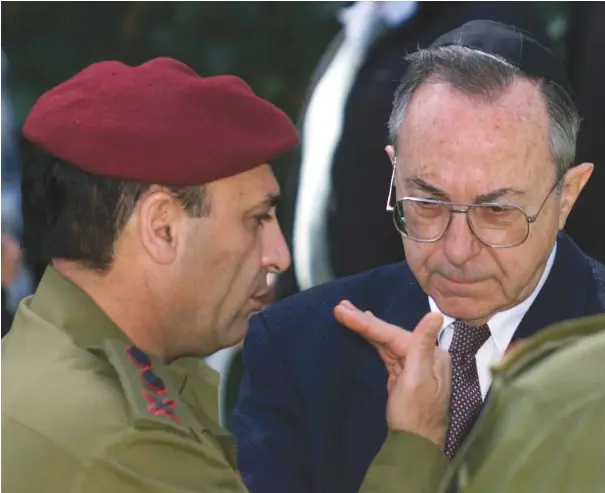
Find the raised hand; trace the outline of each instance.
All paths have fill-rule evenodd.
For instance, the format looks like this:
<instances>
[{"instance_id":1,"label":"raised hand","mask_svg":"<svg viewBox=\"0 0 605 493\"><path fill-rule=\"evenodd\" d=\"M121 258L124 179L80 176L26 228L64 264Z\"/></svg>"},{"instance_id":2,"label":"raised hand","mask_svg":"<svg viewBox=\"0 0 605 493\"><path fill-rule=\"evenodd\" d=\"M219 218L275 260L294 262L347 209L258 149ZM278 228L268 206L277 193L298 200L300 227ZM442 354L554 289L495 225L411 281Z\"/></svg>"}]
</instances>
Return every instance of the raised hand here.
<instances>
[{"instance_id":1,"label":"raised hand","mask_svg":"<svg viewBox=\"0 0 605 493\"><path fill-rule=\"evenodd\" d=\"M370 313L360 311L347 301L336 306L334 313L339 322L358 333L377 348L389 371L387 414L387 423L390 430L403 430L421 435L442 447L444 442L447 429L448 410L451 390L451 363L448 352L436 346L435 342L443 320L440 314L430 313L426 314L412 333L379 319Z\"/></svg>"}]
</instances>

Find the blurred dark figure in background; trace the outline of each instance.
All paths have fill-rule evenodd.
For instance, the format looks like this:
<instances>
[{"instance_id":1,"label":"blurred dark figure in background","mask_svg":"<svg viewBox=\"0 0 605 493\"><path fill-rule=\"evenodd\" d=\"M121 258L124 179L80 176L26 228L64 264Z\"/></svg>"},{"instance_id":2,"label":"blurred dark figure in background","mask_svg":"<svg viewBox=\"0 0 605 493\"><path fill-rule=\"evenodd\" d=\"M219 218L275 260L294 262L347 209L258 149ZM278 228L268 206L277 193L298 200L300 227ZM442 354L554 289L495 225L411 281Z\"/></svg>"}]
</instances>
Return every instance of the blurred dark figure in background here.
<instances>
[{"instance_id":1,"label":"blurred dark figure in background","mask_svg":"<svg viewBox=\"0 0 605 493\"><path fill-rule=\"evenodd\" d=\"M13 320L13 312L9 305L8 294L7 290L14 281L18 274L20 261L20 250L18 245L10 235L2 234L1 245L1 304L1 325L2 337L8 333Z\"/></svg>"},{"instance_id":2,"label":"blurred dark figure in background","mask_svg":"<svg viewBox=\"0 0 605 493\"><path fill-rule=\"evenodd\" d=\"M567 223L567 230L584 252L605 263L605 28L605 2L573 2L568 20L569 27L567 51L568 55L570 79L575 90L578 106L583 119L578 139L576 162L581 162L588 159L595 165L593 174L576 204Z\"/></svg>"},{"instance_id":3,"label":"blurred dark figure in background","mask_svg":"<svg viewBox=\"0 0 605 493\"><path fill-rule=\"evenodd\" d=\"M384 149L388 142L386 124L396 86L407 70L404 55L426 46L440 35L470 20L479 18L495 20L530 30L538 40L546 37L546 27L537 14L533 3L509 2L357 2L341 15L343 28L322 59L312 80L310 93L301 126L302 141L300 163L292 167L287 185L282 223L293 254L293 267L278 279L276 289L278 299L332 279L361 272L378 266L403 260L400 235L393 226L391 216L385 212L386 193L392 169Z\"/></svg>"},{"instance_id":4,"label":"blurred dark figure in background","mask_svg":"<svg viewBox=\"0 0 605 493\"><path fill-rule=\"evenodd\" d=\"M15 136L16 132L12 106L7 85L7 81L9 62L3 50L2 54L2 107L2 141L1 148L2 184L1 212L2 232L2 271L1 290L2 338L9 331L16 306L21 299L32 292L32 286L28 270L21 265L21 253L19 244L22 236L21 196L20 187L21 172L20 165L20 155L17 148Z\"/></svg>"}]
</instances>

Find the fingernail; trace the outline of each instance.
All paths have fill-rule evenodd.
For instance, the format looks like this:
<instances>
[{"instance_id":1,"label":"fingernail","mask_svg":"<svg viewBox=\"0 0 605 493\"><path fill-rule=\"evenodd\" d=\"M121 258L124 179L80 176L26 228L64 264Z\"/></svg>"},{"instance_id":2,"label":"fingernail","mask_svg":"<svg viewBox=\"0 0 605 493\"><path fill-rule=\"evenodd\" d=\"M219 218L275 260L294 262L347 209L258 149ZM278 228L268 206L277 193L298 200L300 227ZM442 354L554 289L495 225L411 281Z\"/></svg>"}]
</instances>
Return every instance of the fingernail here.
<instances>
[{"instance_id":1,"label":"fingernail","mask_svg":"<svg viewBox=\"0 0 605 493\"><path fill-rule=\"evenodd\" d=\"M344 300L340 302L340 306L346 310L350 311L354 311L354 308L352 304L347 300Z\"/></svg>"}]
</instances>

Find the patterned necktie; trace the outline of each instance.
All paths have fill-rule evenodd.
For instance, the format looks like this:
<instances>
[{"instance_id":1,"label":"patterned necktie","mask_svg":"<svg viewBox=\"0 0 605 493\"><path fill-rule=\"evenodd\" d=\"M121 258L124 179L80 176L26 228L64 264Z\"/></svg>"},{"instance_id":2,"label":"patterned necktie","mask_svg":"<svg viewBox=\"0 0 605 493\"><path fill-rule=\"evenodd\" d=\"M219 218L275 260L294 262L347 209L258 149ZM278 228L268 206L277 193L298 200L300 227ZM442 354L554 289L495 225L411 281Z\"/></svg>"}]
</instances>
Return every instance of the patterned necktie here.
<instances>
[{"instance_id":1,"label":"patterned necktie","mask_svg":"<svg viewBox=\"0 0 605 493\"><path fill-rule=\"evenodd\" d=\"M445 453L452 460L458 448L463 442L476 420L482 407L482 396L478 378L475 356L480 347L492 336L487 324L479 327L471 327L460 321L455 321L453 339L449 348L452 364L452 391L450 407L450 420L445 447Z\"/></svg>"}]
</instances>

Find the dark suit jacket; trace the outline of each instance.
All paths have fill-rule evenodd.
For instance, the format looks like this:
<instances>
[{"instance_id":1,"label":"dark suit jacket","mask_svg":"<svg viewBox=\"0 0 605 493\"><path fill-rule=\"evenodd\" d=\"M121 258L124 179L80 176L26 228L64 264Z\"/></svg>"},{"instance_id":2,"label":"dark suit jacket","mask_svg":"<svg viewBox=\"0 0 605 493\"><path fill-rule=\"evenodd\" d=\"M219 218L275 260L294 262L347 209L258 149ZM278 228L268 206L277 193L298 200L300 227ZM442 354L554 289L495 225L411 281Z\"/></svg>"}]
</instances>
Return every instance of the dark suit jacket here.
<instances>
[{"instance_id":1,"label":"dark suit jacket","mask_svg":"<svg viewBox=\"0 0 605 493\"><path fill-rule=\"evenodd\" d=\"M368 309L390 323L412 329L429 309L428 300L405 263L400 263L322 285L282 301L253 318L243 353L246 371L233 419L233 430L237 439L239 468L251 493L352 493L357 491L366 471L386 436L386 371L374 348L351 331L338 324L332 314L334 306L346 298L362 309ZM605 266L585 256L568 237L561 235L554 265L545 284L516 331L512 342L532 335L541 328L559 321L605 312Z\"/></svg>"},{"instance_id":2,"label":"dark suit jacket","mask_svg":"<svg viewBox=\"0 0 605 493\"><path fill-rule=\"evenodd\" d=\"M420 2L417 13L408 21L379 38L369 50L352 86L344 109L342 135L335 149L331 173L332 186L327 213L329 257L335 278L359 273L379 266L402 261L404 257L400 236L392 225L392 216L385 211L392 166L384 150L388 142L387 122L391 111L393 95L408 66L404 56L421 48L426 48L442 34L474 19L489 19L511 24L532 31L543 43L548 43L544 26L531 2ZM300 162L296 161L290 170L284 190L284 200L279 212L280 222L293 253L292 235L300 169ZM278 278L276 291L279 299L299 291L293 267ZM342 39L342 33L328 49L311 81L312 89L327 69Z\"/></svg>"}]
</instances>

